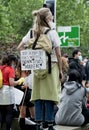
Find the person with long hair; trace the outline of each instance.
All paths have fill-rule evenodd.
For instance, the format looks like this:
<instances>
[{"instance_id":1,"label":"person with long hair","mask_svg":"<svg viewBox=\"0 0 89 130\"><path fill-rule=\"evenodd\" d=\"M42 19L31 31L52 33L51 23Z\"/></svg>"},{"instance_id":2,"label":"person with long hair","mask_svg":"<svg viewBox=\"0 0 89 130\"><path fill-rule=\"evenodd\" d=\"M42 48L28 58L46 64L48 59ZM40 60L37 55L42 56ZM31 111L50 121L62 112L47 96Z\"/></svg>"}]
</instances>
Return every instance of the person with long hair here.
<instances>
[{"instance_id":1,"label":"person with long hair","mask_svg":"<svg viewBox=\"0 0 89 130\"><path fill-rule=\"evenodd\" d=\"M18 61L18 62L17 66L15 70L16 74L16 80L17 80L22 77L24 78L24 82L20 85L14 86L18 89L19 89L24 92L24 94L23 98L21 102L18 106L20 114L19 112L19 125L21 130L25 130L26 129L25 122L25 118L28 116L31 118L29 119L33 121L34 119L34 104L30 102L32 87L32 74L30 70L23 70L22 72L21 67L21 61Z\"/></svg>"},{"instance_id":2,"label":"person with long hair","mask_svg":"<svg viewBox=\"0 0 89 130\"><path fill-rule=\"evenodd\" d=\"M51 68L52 70L51 74L47 74L47 77L43 79L38 79L34 74L33 82L33 86L32 90L31 101L34 102L35 110L35 120L37 123L37 130L43 130L43 124L42 126L40 125L44 123L42 122L46 122L48 129L49 130L54 130L53 124L54 122L54 107L56 103L57 105L59 98L59 91L61 87L59 75L60 75L61 79L63 77L62 68L61 57L61 53L60 46L61 42L59 37L56 31L56 30L53 29L54 24L53 21L53 16L49 8L47 8L43 7L43 8L33 11L32 13L34 20L32 30L32 34L35 39L38 35L43 34L45 33L48 28L49 30L48 34L47 32L47 37L48 37L52 44L52 50L51 59L51 63L55 65ZM31 35L31 31L29 31L25 37L24 36L21 42L18 46L17 49L20 50L24 49L27 45L28 47L28 40L29 40Z\"/></svg>"},{"instance_id":3,"label":"person with long hair","mask_svg":"<svg viewBox=\"0 0 89 130\"><path fill-rule=\"evenodd\" d=\"M3 80L3 85L1 89L0 90L0 129L2 129L4 121L6 125L6 130L10 130L11 128L13 116L13 109L15 102L15 96L14 89L13 89L15 85L19 84L19 80L17 81L14 80L15 76L15 72L14 67L15 67L17 62L17 58L12 54L8 55L9 54L4 54L4 56L2 56L0 68L2 70Z\"/></svg>"}]
</instances>

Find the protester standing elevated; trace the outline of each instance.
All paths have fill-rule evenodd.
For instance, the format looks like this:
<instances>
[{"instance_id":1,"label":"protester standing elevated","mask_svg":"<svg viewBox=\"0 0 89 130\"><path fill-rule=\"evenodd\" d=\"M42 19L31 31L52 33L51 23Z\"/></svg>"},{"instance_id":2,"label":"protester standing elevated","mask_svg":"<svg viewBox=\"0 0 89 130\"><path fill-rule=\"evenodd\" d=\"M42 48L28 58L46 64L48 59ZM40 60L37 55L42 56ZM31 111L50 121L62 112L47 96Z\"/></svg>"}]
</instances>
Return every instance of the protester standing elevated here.
<instances>
[{"instance_id":1,"label":"protester standing elevated","mask_svg":"<svg viewBox=\"0 0 89 130\"><path fill-rule=\"evenodd\" d=\"M52 59L51 59L54 64L55 62L55 66L52 69L52 70L51 74L47 74L47 77L44 79L38 79L34 74L33 83L33 87L32 92L31 101L34 101L35 109L35 119L38 124L37 126L37 130L40 130L44 128L40 128L40 126L44 119L48 124L48 130L54 130L53 126L54 118L54 106L57 102L58 104L58 97L60 85L60 81L59 74L61 78L62 77L63 77L62 71L61 60L61 54L60 47L59 47L61 43L58 35L56 31L51 29L53 27L53 17L51 11L47 8L40 8L42 9L37 10L32 13L34 18L33 29L34 38L35 36L36 38L38 34L42 34L48 29L50 29L50 30L47 34L48 37L52 43L53 50L52 53ZM18 47L19 51L20 50L27 44L24 44L22 41ZM28 38L28 34L30 34L30 31L25 37L25 40L27 36ZM43 111L43 106L45 106L45 111ZM45 120L44 117L44 113L45 115Z\"/></svg>"}]
</instances>

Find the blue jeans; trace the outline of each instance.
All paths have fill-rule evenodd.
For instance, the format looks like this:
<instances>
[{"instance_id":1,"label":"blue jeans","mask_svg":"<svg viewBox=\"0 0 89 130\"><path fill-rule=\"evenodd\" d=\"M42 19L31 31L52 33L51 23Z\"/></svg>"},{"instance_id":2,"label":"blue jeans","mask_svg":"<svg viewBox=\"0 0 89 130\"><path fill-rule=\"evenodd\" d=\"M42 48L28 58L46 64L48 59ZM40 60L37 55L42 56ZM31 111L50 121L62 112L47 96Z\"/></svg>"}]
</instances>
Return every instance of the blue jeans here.
<instances>
[{"instance_id":1,"label":"blue jeans","mask_svg":"<svg viewBox=\"0 0 89 130\"><path fill-rule=\"evenodd\" d=\"M35 107L35 120L37 121L41 121L54 122L54 107L55 103L53 101L45 100L36 100L34 105Z\"/></svg>"}]
</instances>

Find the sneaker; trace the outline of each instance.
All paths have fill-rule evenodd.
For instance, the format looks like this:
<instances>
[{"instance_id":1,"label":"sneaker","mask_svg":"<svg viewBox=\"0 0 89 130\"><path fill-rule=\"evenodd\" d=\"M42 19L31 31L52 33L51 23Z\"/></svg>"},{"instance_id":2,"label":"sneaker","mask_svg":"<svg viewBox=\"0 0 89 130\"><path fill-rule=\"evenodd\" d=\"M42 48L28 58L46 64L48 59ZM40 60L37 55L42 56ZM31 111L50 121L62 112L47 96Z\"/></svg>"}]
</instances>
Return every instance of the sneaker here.
<instances>
[{"instance_id":1,"label":"sneaker","mask_svg":"<svg viewBox=\"0 0 89 130\"><path fill-rule=\"evenodd\" d=\"M43 122L42 125L44 129L48 128L48 122Z\"/></svg>"},{"instance_id":2,"label":"sneaker","mask_svg":"<svg viewBox=\"0 0 89 130\"><path fill-rule=\"evenodd\" d=\"M29 118L25 118L25 124L30 125L36 125L36 123L30 119Z\"/></svg>"}]
</instances>

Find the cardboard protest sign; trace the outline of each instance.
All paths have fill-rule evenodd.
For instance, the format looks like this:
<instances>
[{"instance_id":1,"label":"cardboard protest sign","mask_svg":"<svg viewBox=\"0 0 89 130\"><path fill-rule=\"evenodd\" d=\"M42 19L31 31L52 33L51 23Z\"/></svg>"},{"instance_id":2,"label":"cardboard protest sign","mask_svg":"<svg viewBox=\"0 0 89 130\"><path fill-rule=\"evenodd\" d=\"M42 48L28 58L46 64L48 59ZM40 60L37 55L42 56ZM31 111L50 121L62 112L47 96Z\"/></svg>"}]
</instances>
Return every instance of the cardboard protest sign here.
<instances>
[{"instance_id":1,"label":"cardboard protest sign","mask_svg":"<svg viewBox=\"0 0 89 130\"><path fill-rule=\"evenodd\" d=\"M34 50L28 49L26 50L22 50L21 53L21 69L24 70L35 70L42 69L46 69L46 54L44 50L40 49Z\"/></svg>"}]
</instances>

